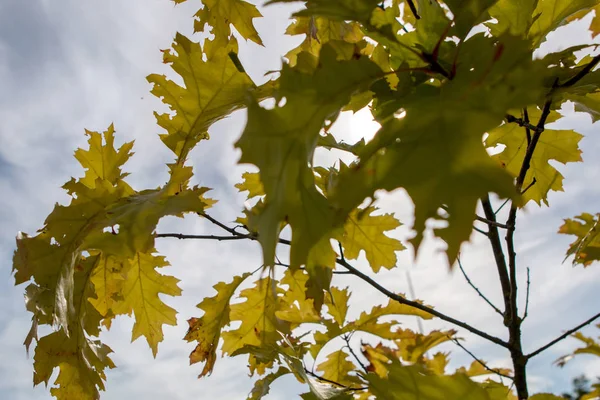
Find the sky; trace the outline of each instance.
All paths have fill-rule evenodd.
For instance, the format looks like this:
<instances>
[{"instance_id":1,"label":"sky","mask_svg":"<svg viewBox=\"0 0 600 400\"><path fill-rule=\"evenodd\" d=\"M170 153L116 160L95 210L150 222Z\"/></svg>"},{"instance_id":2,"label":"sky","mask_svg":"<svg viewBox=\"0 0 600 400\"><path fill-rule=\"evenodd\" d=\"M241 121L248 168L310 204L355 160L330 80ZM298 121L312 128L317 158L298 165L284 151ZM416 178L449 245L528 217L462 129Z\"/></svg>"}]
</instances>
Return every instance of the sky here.
<instances>
[{"instance_id":1,"label":"sky","mask_svg":"<svg viewBox=\"0 0 600 400\"><path fill-rule=\"evenodd\" d=\"M51 397L43 385L32 388L32 361L22 344L30 325L30 316L24 309L23 295L25 284L15 288L10 272L17 231L35 233L56 202L65 203L68 199L60 185L83 172L72 155L75 149L86 145L85 129L101 131L114 122L119 143L135 139L134 156L125 169L133 174L127 180L137 189L153 188L167 181L166 163L173 157L160 140L152 112L165 107L150 94L146 76L152 72L172 75L158 51L169 47L176 31L191 35L191 16L198 7L197 0L176 7L168 0L91 0L84 2L73 0L3 0L0 4L0 144L0 338L0 399L46 399ZM177 327L164 327L165 337L155 360L143 338L130 344L132 319L121 318L101 337L115 352L113 359L119 368L109 371L105 399L139 398L156 399L189 399L194 398L243 399L252 387L244 359L219 359L212 376L197 380L201 365L188 366L188 354L194 346L181 340L187 329L186 319L202 314L194 305L213 293L212 285L260 265L261 255L257 243L161 240L156 247L173 264L165 272L180 278L183 296L165 300L179 311ZM518 216L517 249L520 265L532 269L529 314L523 325L524 348L530 352L597 312L600 267L594 265L586 269L562 262L571 237L555 234L563 219L584 212L599 212L600 183L600 139L598 129L587 115L575 114L568 106L557 126L574 128L585 136L581 143L585 162L559 167L565 178L565 192L549 195L551 208L528 207ZM398 269L377 275L392 290L408 293L407 272L411 276L416 296L437 309L501 337L506 337L499 317L471 290L457 269L450 273L440 252L440 243L429 236L415 262L412 249L399 253ZM243 207L244 197L233 186L250 167L237 165L240 153L232 148L244 127L245 113L241 111L211 127L211 140L201 143L189 157L196 171L193 183L213 188L213 197L221 200L210 213L224 222L233 221ZM241 45L240 58L257 84L265 81L264 72L280 68L282 55L303 39L283 36L287 18L295 6L270 6L262 9L265 17L255 22L266 46ZM568 389L570 380L577 375L600 376L600 360L583 356L560 369L551 362L574 348L578 342L569 338L531 361L528 375L531 392ZM474 234L472 243L463 248L462 262L471 279L499 306L501 298L488 244L481 235ZM344 114L334 128L333 133L349 142L373 135L377 128L367 111L356 115ZM410 236L412 204L401 190L391 194L380 194L381 210L394 213L405 224L392 234L402 240ZM353 288L351 316L386 300L355 279L343 276L335 284ZM468 349L495 366L510 366L507 352L461 331ZM158 232L206 233L218 231L206 221L189 216L184 219L167 218L159 224ZM559 30L549 37L545 50L558 49L589 37L580 24ZM286 399L306 389L289 377L274 384L268 399ZM442 349L451 352L453 367L471 363L470 356L451 343ZM334 162L341 154L318 150L318 163ZM440 321L426 321L425 330L452 327ZM362 257L355 264L366 272L366 261ZM416 329L416 320L407 318L404 325ZM597 336L596 328L588 328L584 333ZM519 276L524 288L525 273L522 267Z\"/></svg>"}]
</instances>

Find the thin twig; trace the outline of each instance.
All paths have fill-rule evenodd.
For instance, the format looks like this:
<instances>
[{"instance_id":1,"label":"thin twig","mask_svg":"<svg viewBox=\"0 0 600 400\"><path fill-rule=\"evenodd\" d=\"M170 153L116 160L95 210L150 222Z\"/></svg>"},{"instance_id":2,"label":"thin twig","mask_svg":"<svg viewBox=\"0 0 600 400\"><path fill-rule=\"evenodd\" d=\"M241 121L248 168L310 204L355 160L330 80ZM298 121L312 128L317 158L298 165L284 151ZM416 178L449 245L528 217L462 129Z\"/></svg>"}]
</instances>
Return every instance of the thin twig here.
<instances>
[{"instance_id":1,"label":"thin twig","mask_svg":"<svg viewBox=\"0 0 600 400\"><path fill-rule=\"evenodd\" d=\"M592 317L575 327L565 332L565 333L529 354L525 356L527 360L534 357L570 335L589 324L600 317L600 312Z\"/></svg>"},{"instance_id":2,"label":"thin twig","mask_svg":"<svg viewBox=\"0 0 600 400\"><path fill-rule=\"evenodd\" d=\"M476 227L473 227L474 230L479 233L487 237L488 236L488 232L485 231Z\"/></svg>"},{"instance_id":3,"label":"thin twig","mask_svg":"<svg viewBox=\"0 0 600 400\"><path fill-rule=\"evenodd\" d=\"M511 199L506 199L501 205L494 213L494 215L497 215L501 210L510 200Z\"/></svg>"},{"instance_id":4,"label":"thin twig","mask_svg":"<svg viewBox=\"0 0 600 400\"><path fill-rule=\"evenodd\" d=\"M482 298L500 315L503 316L504 314L484 295L483 294L472 282L466 273L462 265L462 263L460 257L460 255L457 259L459 267L459 268L467 282L479 295Z\"/></svg>"},{"instance_id":5,"label":"thin twig","mask_svg":"<svg viewBox=\"0 0 600 400\"><path fill-rule=\"evenodd\" d=\"M498 223L498 222L494 220L490 220L476 215L476 220L477 220L491 226L494 226L500 228L509 230L514 228L506 224Z\"/></svg>"},{"instance_id":6,"label":"thin twig","mask_svg":"<svg viewBox=\"0 0 600 400\"><path fill-rule=\"evenodd\" d=\"M506 114L505 116L505 120L509 123L515 123L521 127L525 127L528 130L536 132L538 128L534 125L533 125L528 121L527 121L523 118L518 118L510 114Z\"/></svg>"},{"instance_id":7,"label":"thin twig","mask_svg":"<svg viewBox=\"0 0 600 400\"><path fill-rule=\"evenodd\" d=\"M156 234L155 238L176 238L181 240L185 239L212 240L222 241L233 240L241 240L250 238L248 235L232 236L204 235L183 234L179 233L159 233L161 234Z\"/></svg>"},{"instance_id":8,"label":"thin twig","mask_svg":"<svg viewBox=\"0 0 600 400\"><path fill-rule=\"evenodd\" d=\"M526 300L524 314L521 320L521 323L528 315L529 298L530 292L530 269L531 268L527 267L527 277L526 296Z\"/></svg>"},{"instance_id":9,"label":"thin twig","mask_svg":"<svg viewBox=\"0 0 600 400\"><path fill-rule=\"evenodd\" d=\"M335 381L324 378L305 368L304 370L306 374L307 374L315 378L320 381L328 383L347 390L348 391L360 391L369 389L367 387L363 387L355 388L347 386Z\"/></svg>"},{"instance_id":10,"label":"thin twig","mask_svg":"<svg viewBox=\"0 0 600 400\"><path fill-rule=\"evenodd\" d=\"M343 335L342 338L345 342L348 349L351 354L366 374L367 373L369 372L366 366L365 366L357 355L352 348L350 344L350 336L348 335Z\"/></svg>"},{"instance_id":11,"label":"thin twig","mask_svg":"<svg viewBox=\"0 0 600 400\"><path fill-rule=\"evenodd\" d=\"M464 346L460 343L458 339L450 337L449 337L451 341L455 343L457 345L467 353L477 362L484 368L492 373L493 373L499 376L507 378L512 380L514 378L511 376L503 373L490 367L484 362L476 356Z\"/></svg>"}]
</instances>

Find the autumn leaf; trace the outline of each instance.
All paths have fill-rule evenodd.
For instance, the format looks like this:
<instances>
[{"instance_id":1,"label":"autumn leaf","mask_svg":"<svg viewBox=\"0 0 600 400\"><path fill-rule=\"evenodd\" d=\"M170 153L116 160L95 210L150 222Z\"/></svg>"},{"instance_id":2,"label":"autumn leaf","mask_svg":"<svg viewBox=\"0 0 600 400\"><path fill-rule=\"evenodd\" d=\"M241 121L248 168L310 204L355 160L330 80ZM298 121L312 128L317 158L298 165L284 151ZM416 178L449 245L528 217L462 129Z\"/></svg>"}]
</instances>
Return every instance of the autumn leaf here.
<instances>
[{"instance_id":1,"label":"autumn leaf","mask_svg":"<svg viewBox=\"0 0 600 400\"><path fill-rule=\"evenodd\" d=\"M281 309L275 312L276 317L282 320L290 322L292 328L302 323L318 322L321 318L315 309L314 300L307 297L307 283L309 279L309 274L305 271L301 269L293 271L287 268L280 283L288 286L284 293Z\"/></svg>"},{"instance_id":2,"label":"autumn leaf","mask_svg":"<svg viewBox=\"0 0 600 400\"><path fill-rule=\"evenodd\" d=\"M258 173L245 172L242 176L243 182L236 184L235 187L241 192L248 191L248 199L264 195L264 189L262 184Z\"/></svg>"},{"instance_id":3,"label":"autumn leaf","mask_svg":"<svg viewBox=\"0 0 600 400\"><path fill-rule=\"evenodd\" d=\"M239 285L251 274L247 273L240 276L235 277L231 283L219 282L213 287L217 292L217 296L205 298L197 307L204 311L204 315L199 318L192 318L188 320L189 328L184 338L187 342L197 341L198 343L190 355L190 364L201 362L205 362L204 368L199 377L210 375L214 367L216 359L216 353L221 335L221 331L230 321L230 301Z\"/></svg>"},{"instance_id":4,"label":"autumn leaf","mask_svg":"<svg viewBox=\"0 0 600 400\"><path fill-rule=\"evenodd\" d=\"M236 48L220 47L209 61L203 61L203 53L199 44L178 33L173 44L173 50L164 50L164 62L170 64L173 69L183 80L185 86L181 86L163 75L151 74L147 79L153 86L152 93L163 101L175 114L161 114L155 113L158 125L168 132L160 135L162 141L178 158L178 162L183 163L192 148L202 139L208 139L208 129L210 125L245 105L245 96L253 84L248 75L239 71L228 53Z\"/></svg>"},{"instance_id":5,"label":"autumn leaf","mask_svg":"<svg viewBox=\"0 0 600 400\"><path fill-rule=\"evenodd\" d=\"M100 391L106 389L103 382L106 378L104 370L116 367L108 356L112 351L109 347L97 341L93 341L81 336L68 336L61 330L42 337L37 344L34 359L34 385L44 382L47 386L54 370L57 366L60 370L54 383L57 387L50 388L52 395L59 399L69 399L98 400Z\"/></svg>"},{"instance_id":6,"label":"autumn leaf","mask_svg":"<svg viewBox=\"0 0 600 400\"><path fill-rule=\"evenodd\" d=\"M573 219L565 219L565 223L559 228L559 233L574 235L578 238L570 246L567 252L567 258L574 254L573 264L583 264L584 267L590 265L593 261L600 260L600 227L599 229L600 214L593 215L588 213L583 213Z\"/></svg>"},{"instance_id":7,"label":"autumn leaf","mask_svg":"<svg viewBox=\"0 0 600 400\"><path fill-rule=\"evenodd\" d=\"M123 299L112 308L116 314L134 314L135 318L132 334L132 342L141 336L145 337L155 357L158 349L158 343L163 340L162 326L166 324L174 326L177 324L176 311L167 305L159 298L159 294L166 294L172 296L179 296L182 290L176 285L179 280L173 277L160 274L156 269L164 267L169 265L163 257L154 255L155 250L151 249L148 253L137 253L133 259L129 260L126 272L126 277L122 288Z\"/></svg>"},{"instance_id":8,"label":"autumn leaf","mask_svg":"<svg viewBox=\"0 0 600 400\"><path fill-rule=\"evenodd\" d=\"M377 209L374 207L368 207L364 209L357 209L351 212L344 227L344 234L338 238L344 248L344 256L349 259L357 259L361 250L364 250L370 266L374 272L378 272L382 266L390 270L396 266L397 258L395 252L406 248L396 239L391 238L385 235L385 232L393 230L400 226L400 222L390 214L376 215L372 215Z\"/></svg>"},{"instance_id":9,"label":"autumn leaf","mask_svg":"<svg viewBox=\"0 0 600 400\"><path fill-rule=\"evenodd\" d=\"M331 287L326 298L327 311L334 319L337 324L341 327L345 325L346 317L349 305L348 304L349 299L351 294L348 288L340 289L336 287Z\"/></svg>"},{"instance_id":10,"label":"autumn leaf","mask_svg":"<svg viewBox=\"0 0 600 400\"><path fill-rule=\"evenodd\" d=\"M282 291L271 278L264 278L257 281L253 287L241 291L240 297L247 299L243 302L230 305L230 321L240 321L241 325L236 329L222 332L223 344L222 349L224 353L231 354L245 346L268 347L269 344L274 344L280 339L279 332L289 332L288 324L278 319L275 314L281 307L281 301L278 296Z\"/></svg>"},{"instance_id":11,"label":"autumn leaf","mask_svg":"<svg viewBox=\"0 0 600 400\"><path fill-rule=\"evenodd\" d=\"M351 375L350 372L355 372L357 368L355 364L348 360L349 355L341 349L328 355L326 360L317 366L317 371L322 372L322 377L328 380L339 383L339 384L351 387L362 384L356 375Z\"/></svg>"},{"instance_id":12,"label":"autumn leaf","mask_svg":"<svg viewBox=\"0 0 600 400\"><path fill-rule=\"evenodd\" d=\"M555 130L546 128L540 137L530 163L530 167L523 183L523 188L528 188L523 194L524 204L531 200L539 204L543 202L548 206L547 197L549 191L563 191L563 177L549 161L557 161L563 164L570 162L582 161L581 154L578 144L583 136L571 130ZM518 176L527 150L528 141L525 129L513 123L504 123L490 132L486 140L486 145L493 147L501 144L507 147L494 157L514 176ZM541 115L541 111L537 108L528 108L529 119L536 125ZM561 115L553 111L548 118L547 123L555 122Z\"/></svg>"},{"instance_id":13,"label":"autumn leaf","mask_svg":"<svg viewBox=\"0 0 600 400\"><path fill-rule=\"evenodd\" d=\"M219 49L228 45L232 36L231 25L235 28L238 33L246 40L250 40L260 45L263 44L261 39L253 24L253 19L262 17L256 6L243 0L202 0L203 8L199 9L195 16L197 18L194 22L194 32L201 32L205 30L205 26L208 25L212 27L213 39L204 41L204 49L211 59Z\"/></svg>"}]
</instances>

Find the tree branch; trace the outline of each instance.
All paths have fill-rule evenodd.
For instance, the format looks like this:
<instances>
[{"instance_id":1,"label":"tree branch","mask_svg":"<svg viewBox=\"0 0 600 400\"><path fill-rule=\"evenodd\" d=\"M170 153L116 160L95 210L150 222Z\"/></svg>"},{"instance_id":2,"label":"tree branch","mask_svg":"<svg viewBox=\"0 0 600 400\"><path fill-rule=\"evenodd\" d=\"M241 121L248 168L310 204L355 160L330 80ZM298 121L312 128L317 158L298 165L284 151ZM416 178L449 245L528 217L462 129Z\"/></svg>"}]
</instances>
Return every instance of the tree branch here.
<instances>
[{"instance_id":1,"label":"tree branch","mask_svg":"<svg viewBox=\"0 0 600 400\"><path fill-rule=\"evenodd\" d=\"M483 367L487 370L499 376L507 378L512 380L514 378L499 371L489 367L486 363L477 357L475 355L459 342L459 340L455 338L449 337L451 341L452 341L467 353L477 362Z\"/></svg>"},{"instance_id":2,"label":"tree branch","mask_svg":"<svg viewBox=\"0 0 600 400\"><path fill-rule=\"evenodd\" d=\"M154 235L157 238L174 238L182 240L185 239L211 240L223 241L232 240L236 240L251 239L251 237L247 235L233 236L206 235L183 234L179 233L162 233Z\"/></svg>"},{"instance_id":3,"label":"tree branch","mask_svg":"<svg viewBox=\"0 0 600 400\"><path fill-rule=\"evenodd\" d=\"M499 236L498 229L496 226L490 224L489 229L488 236L493 252L501 285L504 302L505 310L503 314L504 316L504 323L507 327L508 315L510 312L510 282L505 258ZM492 221L496 221L496 216L490 203L489 196L487 196L481 200L486 218Z\"/></svg>"},{"instance_id":4,"label":"tree branch","mask_svg":"<svg viewBox=\"0 0 600 400\"><path fill-rule=\"evenodd\" d=\"M465 271L464 271L460 257L457 258L459 268L467 282L479 295L482 298L499 314L502 316L504 315L484 294L475 286L469 278Z\"/></svg>"},{"instance_id":5,"label":"tree branch","mask_svg":"<svg viewBox=\"0 0 600 400\"><path fill-rule=\"evenodd\" d=\"M531 124L527 119L523 118L518 118L510 114L506 114L505 116L505 120L509 123L515 123L521 127L525 127L528 130L536 132L538 129L536 126Z\"/></svg>"},{"instance_id":6,"label":"tree branch","mask_svg":"<svg viewBox=\"0 0 600 400\"><path fill-rule=\"evenodd\" d=\"M336 262L358 277L389 298L398 302L426 312L448 322L465 329L474 334L508 349L508 343L507 343L501 339L480 330L464 322L455 319L418 302L409 300L404 297L392 292L379 284L374 280L351 265L347 262L337 258Z\"/></svg>"},{"instance_id":7,"label":"tree branch","mask_svg":"<svg viewBox=\"0 0 600 400\"><path fill-rule=\"evenodd\" d=\"M367 368L362 362L350 345L350 337L347 335L343 335L342 338L345 342L348 349L351 354L366 374L369 372Z\"/></svg>"},{"instance_id":8,"label":"tree branch","mask_svg":"<svg viewBox=\"0 0 600 400\"><path fill-rule=\"evenodd\" d=\"M589 324L600 317L600 312L592 317L575 327L565 332L565 333L529 354L525 356L527 360L528 359L532 358L551 347L555 344L559 342L575 332Z\"/></svg>"},{"instance_id":9,"label":"tree branch","mask_svg":"<svg viewBox=\"0 0 600 400\"><path fill-rule=\"evenodd\" d=\"M600 61L600 54L594 57L591 62L586 65L581 71L561 85L558 86L560 87L568 87L572 86L588 74Z\"/></svg>"},{"instance_id":10,"label":"tree branch","mask_svg":"<svg viewBox=\"0 0 600 400\"><path fill-rule=\"evenodd\" d=\"M531 268L527 267L527 278L526 295L526 299L524 315L521 321L525 320L525 319L528 315L529 298L530 292L530 269Z\"/></svg>"},{"instance_id":11,"label":"tree branch","mask_svg":"<svg viewBox=\"0 0 600 400\"><path fill-rule=\"evenodd\" d=\"M514 228L507 224L503 224L498 222L494 220L490 220L476 215L476 220L477 220L491 226L494 226L500 228L509 230Z\"/></svg>"}]
</instances>

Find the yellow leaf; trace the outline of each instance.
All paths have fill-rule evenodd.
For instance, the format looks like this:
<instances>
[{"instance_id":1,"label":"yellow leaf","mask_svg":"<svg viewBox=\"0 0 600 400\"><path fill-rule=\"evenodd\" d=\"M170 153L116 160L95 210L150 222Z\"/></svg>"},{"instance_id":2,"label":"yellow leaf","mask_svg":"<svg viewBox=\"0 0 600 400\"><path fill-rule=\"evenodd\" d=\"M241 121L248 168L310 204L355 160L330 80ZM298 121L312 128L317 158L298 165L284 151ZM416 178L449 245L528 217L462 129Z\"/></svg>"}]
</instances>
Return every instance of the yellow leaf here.
<instances>
[{"instance_id":1,"label":"yellow leaf","mask_svg":"<svg viewBox=\"0 0 600 400\"><path fill-rule=\"evenodd\" d=\"M486 368L478 361L473 361L468 369L464 367L457 369L456 372L465 374L470 377L473 377L485 375L494 374L495 373ZM497 372L501 374L510 376L513 372L509 369L503 368L490 368ZM483 362L487 365L483 360Z\"/></svg>"},{"instance_id":2,"label":"yellow leaf","mask_svg":"<svg viewBox=\"0 0 600 400\"><path fill-rule=\"evenodd\" d=\"M243 0L202 0L203 7L195 15L197 19L194 22L194 31L199 32L204 31L206 23L211 26L214 37L212 41L205 41L204 47L210 59L219 48L226 47L231 37L231 33L230 24L234 27L244 39L251 40L259 45L263 44L253 24L253 19L262 17L256 6Z\"/></svg>"},{"instance_id":3,"label":"yellow leaf","mask_svg":"<svg viewBox=\"0 0 600 400\"><path fill-rule=\"evenodd\" d=\"M355 22L349 22L333 20L320 16L312 16L310 17L297 17L295 21L287 28L286 34L291 35L306 35L305 40L297 47L288 52L285 57L287 58L291 66L296 65L298 54L302 52L307 52L318 57L323 45L328 42L334 42L336 53L344 59L350 59L355 49L355 44L359 43L363 38L363 34L360 28L360 25Z\"/></svg>"},{"instance_id":4,"label":"yellow leaf","mask_svg":"<svg viewBox=\"0 0 600 400\"><path fill-rule=\"evenodd\" d=\"M247 90L254 86L248 75L239 71L228 53L236 48L220 47L209 61L204 61L201 46L178 33L173 44L174 53L169 50L164 51L164 62L171 64L172 69L183 78L185 88L161 75L153 74L147 78L154 86L151 92L158 97L174 111L174 115L155 113L158 124L168 132L160 136L165 145L175 153L179 163L183 163L191 149L202 139L208 139L208 129L210 125L245 105Z\"/></svg>"},{"instance_id":5,"label":"yellow leaf","mask_svg":"<svg viewBox=\"0 0 600 400\"><path fill-rule=\"evenodd\" d=\"M309 276L306 271L299 269L295 271L288 269L285 272L280 284L289 286L284 293L281 309L275 312L276 317L282 320L292 323L293 328L302 323L317 322L321 320L320 315L316 312L313 299L307 298L306 287Z\"/></svg>"},{"instance_id":6,"label":"yellow leaf","mask_svg":"<svg viewBox=\"0 0 600 400\"><path fill-rule=\"evenodd\" d=\"M571 130L561 130L545 129L540 137L523 184L523 189L528 188L523 195L524 204L531 200L539 204L543 202L547 205L547 195L550 190L557 191L563 191L563 176L548 162L552 160L564 163L581 161L581 151L577 145L583 136ZM501 144L507 146L502 152L494 156L513 176L518 176L527 150L528 141L525 129L513 123L504 123L490 132L485 144L491 147ZM528 110L530 120L535 126L542 112L536 108ZM561 116L556 112L552 112L547 123L554 121Z\"/></svg>"},{"instance_id":7,"label":"yellow leaf","mask_svg":"<svg viewBox=\"0 0 600 400\"><path fill-rule=\"evenodd\" d=\"M351 387L361 383L357 376L348 374L357 370L356 365L352 362L348 360L349 355L341 349L328 355L326 360L317 366L317 371L323 372L322 377L331 381L339 383L339 384Z\"/></svg>"},{"instance_id":8,"label":"yellow leaf","mask_svg":"<svg viewBox=\"0 0 600 400\"><path fill-rule=\"evenodd\" d=\"M158 273L155 269L164 267L169 265L163 257L152 255L156 251L152 249L147 253L137 253L133 259L129 260L129 264L126 268L126 277L122 288L123 297L122 301L115 305L113 310L118 314L129 314L133 312L136 320L132 332L132 342L140 336L144 336L152 350L154 356L156 356L158 345L163 339L162 325L166 324L175 326L177 322L175 310L167 305L160 299L159 294L165 294L178 297L181 293L181 289L177 285L178 279Z\"/></svg>"},{"instance_id":9,"label":"yellow leaf","mask_svg":"<svg viewBox=\"0 0 600 400\"><path fill-rule=\"evenodd\" d=\"M276 342L280 337L276 331L289 332L289 325L276 317L275 312L280 309L281 300L277 297L282 291L271 278L265 278L257 281L254 287L246 289L241 292L240 297L247 298L244 302L231 305L230 321L241 321L241 325L236 329L221 333L224 341L222 348L223 352L229 355L247 345L265 347Z\"/></svg>"},{"instance_id":10,"label":"yellow leaf","mask_svg":"<svg viewBox=\"0 0 600 400\"><path fill-rule=\"evenodd\" d=\"M344 233L336 238L342 243L344 250L344 256L349 259L357 259L361 250L365 251L366 257L370 265L374 272L378 272L382 266L390 270L396 266L397 258L395 252L406 248L396 239L391 238L385 235L385 231L395 230L401 223L390 214L376 215L371 214L377 210L375 207L369 207L365 209L356 209L351 212L344 227Z\"/></svg>"},{"instance_id":11,"label":"yellow leaf","mask_svg":"<svg viewBox=\"0 0 600 400\"><path fill-rule=\"evenodd\" d=\"M264 196L264 188L261 181L258 173L245 172L242 176L243 182L236 184L235 187L241 192L248 191L248 199L259 196Z\"/></svg>"},{"instance_id":12,"label":"yellow leaf","mask_svg":"<svg viewBox=\"0 0 600 400\"><path fill-rule=\"evenodd\" d=\"M409 363L414 363L422 361L425 353L440 344L451 340L451 339L457 332L453 330L443 331L434 330L426 334L416 333L408 329L398 329L395 336L394 341L398 347L398 356Z\"/></svg>"},{"instance_id":13,"label":"yellow leaf","mask_svg":"<svg viewBox=\"0 0 600 400\"><path fill-rule=\"evenodd\" d=\"M340 327L344 326L348 309L348 301L350 297L350 293L348 288L340 289L336 287L331 287L326 299L325 305L326 304L328 308L328 312L334 319Z\"/></svg>"},{"instance_id":14,"label":"yellow leaf","mask_svg":"<svg viewBox=\"0 0 600 400\"><path fill-rule=\"evenodd\" d=\"M99 390L104 390L105 369L116 367L108 356L113 350L97 341L92 341L84 337L65 336L64 331L56 331L40 339L36 347L34 359L34 385L44 382L47 386L55 367L59 367L60 371L54 383L57 387L51 388L51 394L60 399L98 400L99 396Z\"/></svg>"},{"instance_id":15,"label":"yellow leaf","mask_svg":"<svg viewBox=\"0 0 600 400\"><path fill-rule=\"evenodd\" d=\"M192 318L188 320L189 328L184 338L187 342L197 341L198 343L190 355L190 364L201 362L206 362L202 371L199 377L209 375L213 370L216 359L216 353L222 329L230 323L230 301L239 285L251 274L246 273L241 276L236 276L231 283L220 282L213 286L217 292L217 296L205 298L197 307L204 311L204 315L200 318Z\"/></svg>"},{"instance_id":16,"label":"yellow leaf","mask_svg":"<svg viewBox=\"0 0 600 400\"><path fill-rule=\"evenodd\" d=\"M86 130L86 133L89 137L89 150L79 149L75 150L75 157L86 170L85 177L80 179L81 182L90 188L94 188L96 179L106 180L114 185L129 174L121 172L121 166L131 157L132 153L133 142L129 142L122 145L117 151L114 147L114 126L111 124L107 130L103 133L105 144L102 144L102 134Z\"/></svg>"}]
</instances>

